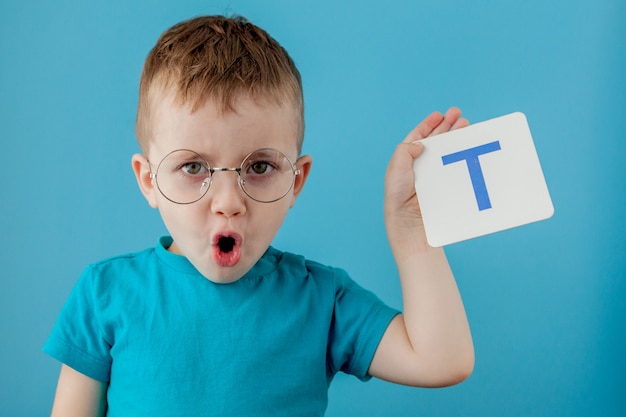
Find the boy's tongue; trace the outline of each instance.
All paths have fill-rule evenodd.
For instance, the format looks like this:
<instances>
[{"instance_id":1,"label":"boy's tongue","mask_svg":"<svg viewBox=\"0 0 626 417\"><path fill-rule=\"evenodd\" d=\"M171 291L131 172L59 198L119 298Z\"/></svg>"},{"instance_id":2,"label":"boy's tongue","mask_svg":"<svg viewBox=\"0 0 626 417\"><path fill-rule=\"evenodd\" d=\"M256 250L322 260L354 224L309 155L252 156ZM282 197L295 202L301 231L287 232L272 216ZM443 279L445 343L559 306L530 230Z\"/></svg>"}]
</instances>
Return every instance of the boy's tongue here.
<instances>
[{"instance_id":1,"label":"boy's tongue","mask_svg":"<svg viewBox=\"0 0 626 417\"><path fill-rule=\"evenodd\" d=\"M212 251L213 258L217 265L224 267L231 267L237 264L241 256L240 247L241 239L234 235L221 235L215 239L215 243L213 245L213 253Z\"/></svg>"}]
</instances>

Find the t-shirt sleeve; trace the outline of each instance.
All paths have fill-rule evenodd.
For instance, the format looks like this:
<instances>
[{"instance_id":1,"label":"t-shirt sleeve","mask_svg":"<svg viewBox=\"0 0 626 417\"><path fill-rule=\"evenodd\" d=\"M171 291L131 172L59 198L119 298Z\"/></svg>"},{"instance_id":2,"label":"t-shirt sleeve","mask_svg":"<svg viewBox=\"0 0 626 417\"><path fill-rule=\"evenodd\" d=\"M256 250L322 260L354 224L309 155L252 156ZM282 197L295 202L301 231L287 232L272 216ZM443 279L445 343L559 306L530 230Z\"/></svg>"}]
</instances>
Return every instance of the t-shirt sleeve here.
<instances>
[{"instance_id":1,"label":"t-shirt sleeve","mask_svg":"<svg viewBox=\"0 0 626 417\"><path fill-rule=\"evenodd\" d=\"M72 368L92 378L105 382L109 381L111 365L110 345L100 321L97 294L98 290L97 277L93 267L89 267L84 272L72 291L57 320L51 334L45 344L43 350L49 355Z\"/></svg>"},{"instance_id":2,"label":"t-shirt sleeve","mask_svg":"<svg viewBox=\"0 0 626 417\"><path fill-rule=\"evenodd\" d=\"M334 372L340 371L354 375L361 380L365 381L372 378L367 372L380 341L390 322L400 312L383 303L376 295L353 282L343 270L336 270L335 279L335 301L333 317L329 337L329 365Z\"/></svg>"}]
</instances>

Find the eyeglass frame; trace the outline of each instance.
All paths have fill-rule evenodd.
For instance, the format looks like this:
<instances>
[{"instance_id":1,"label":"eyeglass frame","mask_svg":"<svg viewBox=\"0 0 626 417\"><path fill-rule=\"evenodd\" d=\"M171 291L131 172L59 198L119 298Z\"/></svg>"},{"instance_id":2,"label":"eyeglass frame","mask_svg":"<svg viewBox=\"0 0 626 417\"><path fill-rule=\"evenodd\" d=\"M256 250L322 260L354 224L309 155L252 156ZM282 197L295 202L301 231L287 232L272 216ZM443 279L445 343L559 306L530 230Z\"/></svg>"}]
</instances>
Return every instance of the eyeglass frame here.
<instances>
[{"instance_id":1,"label":"eyeglass frame","mask_svg":"<svg viewBox=\"0 0 626 417\"><path fill-rule=\"evenodd\" d=\"M182 205L187 205L195 203L202 199L209 191L214 172L237 172L238 176L238 183L240 188L248 198L260 203L272 203L280 200L285 197L294 186L296 176L302 174L301 170L297 167L297 163L300 157L296 158L295 165L286 154L277 149L269 147L264 147L255 150L247 154L243 159L239 167L211 167L210 163L200 154L193 150L184 148L172 150L163 157L157 166L156 172L152 173L152 163L147 159L150 171L150 179L156 180L157 188L162 196L172 203ZM207 178L209 179L206 189L198 198L190 202L183 203L175 201L166 195L161 189L158 182L157 175L160 167L166 158L174 153L180 151L185 151L194 153L200 157L206 164L209 170ZM269 201L258 200L251 196L245 189L243 184L244 180L241 176L241 172L244 164L252 154L261 151L273 151L277 152L287 160L291 168L293 174L290 187L279 197Z\"/></svg>"}]
</instances>

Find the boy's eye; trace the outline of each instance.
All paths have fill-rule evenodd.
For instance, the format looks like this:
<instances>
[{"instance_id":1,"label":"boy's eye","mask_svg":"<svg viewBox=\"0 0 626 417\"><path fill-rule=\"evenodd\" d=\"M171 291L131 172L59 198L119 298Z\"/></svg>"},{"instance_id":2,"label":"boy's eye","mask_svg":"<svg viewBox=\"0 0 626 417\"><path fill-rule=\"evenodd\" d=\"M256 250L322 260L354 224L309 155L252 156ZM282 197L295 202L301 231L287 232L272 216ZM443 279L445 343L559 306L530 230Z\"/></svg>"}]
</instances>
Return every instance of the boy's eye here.
<instances>
[{"instance_id":1,"label":"boy's eye","mask_svg":"<svg viewBox=\"0 0 626 417\"><path fill-rule=\"evenodd\" d=\"M250 165L250 169L251 173L259 175L264 174L272 170L272 167L268 162L262 161L258 162L255 162Z\"/></svg>"},{"instance_id":2,"label":"boy's eye","mask_svg":"<svg viewBox=\"0 0 626 417\"><path fill-rule=\"evenodd\" d=\"M202 173L206 171L204 168L203 164L199 162L190 162L185 164L181 167L181 168L184 173L191 175L197 175Z\"/></svg>"}]
</instances>

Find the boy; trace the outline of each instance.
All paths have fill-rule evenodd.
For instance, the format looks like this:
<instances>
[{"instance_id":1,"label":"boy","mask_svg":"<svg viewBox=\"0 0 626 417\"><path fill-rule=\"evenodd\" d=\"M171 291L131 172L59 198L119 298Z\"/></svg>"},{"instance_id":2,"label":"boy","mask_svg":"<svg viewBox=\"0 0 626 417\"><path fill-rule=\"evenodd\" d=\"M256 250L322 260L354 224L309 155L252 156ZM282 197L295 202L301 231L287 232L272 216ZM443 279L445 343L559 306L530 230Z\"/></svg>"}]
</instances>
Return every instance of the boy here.
<instances>
[{"instance_id":1,"label":"boy","mask_svg":"<svg viewBox=\"0 0 626 417\"><path fill-rule=\"evenodd\" d=\"M304 130L302 89L299 72L285 50L264 31L241 18L206 16L184 21L165 32L147 58L141 79L136 134L143 153L132 157L132 166L142 193L152 207L158 209L171 236L162 238L156 248L99 262L87 268L77 283L44 349L63 363L52 413L56 416L229 416L320 416L326 410L328 385L339 370L366 380L372 376L402 384L431 387L460 383L472 372L474 358L472 341L464 309L444 252L427 246L413 183L412 162L423 151L418 139L467 125L457 109L429 115L397 148L386 172L385 207L386 228L403 286L404 312L403 316L357 285L343 272L270 247L271 241L304 186L312 164L311 156L300 155Z\"/></svg>"}]
</instances>

